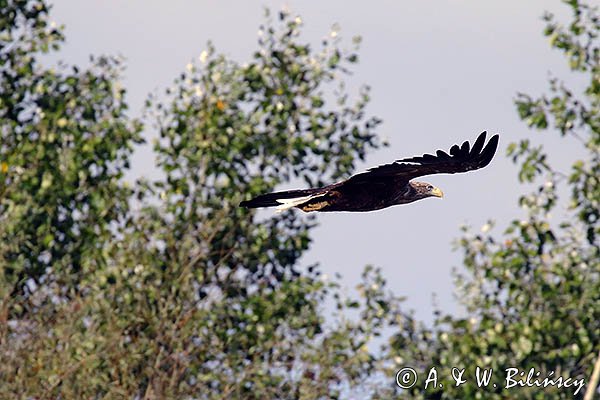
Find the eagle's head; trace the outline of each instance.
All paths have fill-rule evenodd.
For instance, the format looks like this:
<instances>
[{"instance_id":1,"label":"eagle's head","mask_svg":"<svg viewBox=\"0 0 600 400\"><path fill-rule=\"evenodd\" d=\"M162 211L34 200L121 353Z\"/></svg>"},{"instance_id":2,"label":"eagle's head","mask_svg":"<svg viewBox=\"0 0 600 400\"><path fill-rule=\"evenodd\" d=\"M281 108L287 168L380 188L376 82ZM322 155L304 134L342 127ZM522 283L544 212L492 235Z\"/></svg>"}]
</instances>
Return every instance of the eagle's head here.
<instances>
[{"instance_id":1,"label":"eagle's head","mask_svg":"<svg viewBox=\"0 0 600 400\"><path fill-rule=\"evenodd\" d=\"M417 199L421 199L429 197L436 197L443 198L443 192L438 188L429 183L423 182L410 182L410 184L415 191L414 195Z\"/></svg>"}]
</instances>

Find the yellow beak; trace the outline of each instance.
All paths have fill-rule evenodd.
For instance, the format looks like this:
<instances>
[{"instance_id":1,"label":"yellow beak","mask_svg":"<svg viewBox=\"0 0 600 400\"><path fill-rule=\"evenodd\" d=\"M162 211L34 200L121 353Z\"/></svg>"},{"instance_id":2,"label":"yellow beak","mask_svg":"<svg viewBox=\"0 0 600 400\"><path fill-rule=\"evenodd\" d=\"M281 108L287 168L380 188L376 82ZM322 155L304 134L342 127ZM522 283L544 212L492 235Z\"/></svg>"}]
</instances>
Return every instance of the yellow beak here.
<instances>
[{"instance_id":1,"label":"yellow beak","mask_svg":"<svg viewBox=\"0 0 600 400\"><path fill-rule=\"evenodd\" d=\"M443 198L443 193L440 189L436 187L431 192L432 195L436 197Z\"/></svg>"}]
</instances>

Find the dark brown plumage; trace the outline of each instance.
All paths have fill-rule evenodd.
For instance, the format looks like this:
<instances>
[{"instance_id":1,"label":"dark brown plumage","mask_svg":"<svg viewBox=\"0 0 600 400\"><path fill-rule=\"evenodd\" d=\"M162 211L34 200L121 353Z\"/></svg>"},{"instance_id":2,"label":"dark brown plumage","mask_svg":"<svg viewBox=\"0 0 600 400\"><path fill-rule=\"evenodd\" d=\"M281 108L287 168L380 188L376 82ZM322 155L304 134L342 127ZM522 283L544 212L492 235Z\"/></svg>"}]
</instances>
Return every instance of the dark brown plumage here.
<instances>
[{"instance_id":1,"label":"dark brown plumage","mask_svg":"<svg viewBox=\"0 0 600 400\"><path fill-rule=\"evenodd\" d=\"M495 134L484 147L487 132L482 132L471 148L469 142L465 141L461 146L453 145L448 153L438 150L435 155L427 154L420 156L398 160L390 164L381 165L355 175L346 180L319 188L277 192L261 195L253 199L241 202L240 206L251 208L277 206L279 211L295 207L307 212L314 211L373 211L399 204L405 204L429 197L443 197L441 190L425 182L410 181L414 178L427 175L461 173L483 168L491 162L497 148L499 136Z\"/></svg>"}]
</instances>

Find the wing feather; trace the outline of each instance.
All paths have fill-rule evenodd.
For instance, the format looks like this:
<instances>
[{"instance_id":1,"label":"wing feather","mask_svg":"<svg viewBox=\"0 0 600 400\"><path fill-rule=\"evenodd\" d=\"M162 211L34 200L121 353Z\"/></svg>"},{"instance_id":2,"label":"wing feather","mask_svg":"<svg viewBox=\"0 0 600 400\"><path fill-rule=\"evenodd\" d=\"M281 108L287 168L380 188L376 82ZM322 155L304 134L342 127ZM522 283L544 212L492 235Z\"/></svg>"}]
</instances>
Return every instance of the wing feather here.
<instances>
[{"instance_id":1,"label":"wing feather","mask_svg":"<svg viewBox=\"0 0 600 400\"><path fill-rule=\"evenodd\" d=\"M469 141L464 142L460 147L456 144L450 148L449 154L441 150L437 150L435 155L428 154L397 160L393 163L379 166L370 169L365 172L353 176L346 182L355 183L378 178L393 177L397 180L408 181L416 177L435 174L450 174L467 172L485 167L490 163L497 150L499 135L493 135L485 146L486 134L484 130L478 137L471 148Z\"/></svg>"},{"instance_id":2,"label":"wing feather","mask_svg":"<svg viewBox=\"0 0 600 400\"><path fill-rule=\"evenodd\" d=\"M486 135L482 134L476 139L476 140L471 150L471 153L475 154L479 154L483 148L485 141L485 139Z\"/></svg>"},{"instance_id":3,"label":"wing feather","mask_svg":"<svg viewBox=\"0 0 600 400\"><path fill-rule=\"evenodd\" d=\"M446 160L446 161L450 159L450 156L445 152L441 150L437 150L436 153L437 157L441 160Z\"/></svg>"},{"instance_id":4,"label":"wing feather","mask_svg":"<svg viewBox=\"0 0 600 400\"><path fill-rule=\"evenodd\" d=\"M467 155L469 154L470 146L468 141L466 141L462 144L461 149L461 153L466 156Z\"/></svg>"}]
</instances>

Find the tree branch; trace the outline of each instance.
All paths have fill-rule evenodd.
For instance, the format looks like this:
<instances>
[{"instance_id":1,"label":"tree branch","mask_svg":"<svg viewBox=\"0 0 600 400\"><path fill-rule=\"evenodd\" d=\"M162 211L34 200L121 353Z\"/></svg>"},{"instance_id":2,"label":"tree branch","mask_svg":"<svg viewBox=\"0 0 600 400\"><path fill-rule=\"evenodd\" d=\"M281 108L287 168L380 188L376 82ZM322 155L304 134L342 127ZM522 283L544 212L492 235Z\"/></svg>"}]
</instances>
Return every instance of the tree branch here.
<instances>
[{"instance_id":1,"label":"tree branch","mask_svg":"<svg viewBox=\"0 0 600 400\"><path fill-rule=\"evenodd\" d=\"M600 353L599 351L594 367L584 398L584 400L592 400L598 386L599 381L600 377Z\"/></svg>"}]
</instances>

